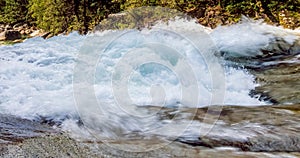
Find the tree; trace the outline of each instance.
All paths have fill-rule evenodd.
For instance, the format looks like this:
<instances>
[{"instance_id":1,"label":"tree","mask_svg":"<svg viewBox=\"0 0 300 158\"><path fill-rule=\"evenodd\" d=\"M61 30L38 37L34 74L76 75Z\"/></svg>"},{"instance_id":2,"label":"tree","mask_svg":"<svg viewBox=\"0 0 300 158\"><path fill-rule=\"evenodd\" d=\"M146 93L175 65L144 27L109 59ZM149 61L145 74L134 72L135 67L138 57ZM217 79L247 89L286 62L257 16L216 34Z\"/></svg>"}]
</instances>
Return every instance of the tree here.
<instances>
[{"instance_id":1,"label":"tree","mask_svg":"<svg viewBox=\"0 0 300 158\"><path fill-rule=\"evenodd\" d=\"M35 20L37 26L47 31L51 31L55 34L64 32L68 32L72 30L78 30L82 33L86 34L90 30L103 19L111 13L118 12L120 11L118 3L108 0L101 1L93 0L71 0L73 1L65 0L30 0L29 7L29 13Z\"/></svg>"},{"instance_id":2,"label":"tree","mask_svg":"<svg viewBox=\"0 0 300 158\"><path fill-rule=\"evenodd\" d=\"M26 0L0 0L0 23L11 24L15 24L20 22L24 22L29 19L27 19L27 9L28 1Z\"/></svg>"},{"instance_id":3,"label":"tree","mask_svg":"<svg viewBox=\"0 0 300 158\"><path fill-rule=\"evenodd\" d=\"M63 0L30 0L29 7L29 13L35 20L35 22L38 27L47 31L51 31L55 34L65 32L67 32L74 29L78 29L77 27L73 28L75 19L76 19L74 11L74 6L73 1Z\"/></svg>"}]
</instances>

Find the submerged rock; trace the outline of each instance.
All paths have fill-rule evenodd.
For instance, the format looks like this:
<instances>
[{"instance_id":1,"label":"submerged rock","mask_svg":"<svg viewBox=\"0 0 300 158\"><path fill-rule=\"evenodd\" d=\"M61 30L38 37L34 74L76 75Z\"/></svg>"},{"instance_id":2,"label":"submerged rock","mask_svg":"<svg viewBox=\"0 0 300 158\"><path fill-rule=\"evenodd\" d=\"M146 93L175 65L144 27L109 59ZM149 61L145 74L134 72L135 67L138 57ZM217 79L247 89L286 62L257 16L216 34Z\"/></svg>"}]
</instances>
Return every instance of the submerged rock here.
<instances>
[{"instance_id":1,"label":"submerged rock","mask_svg":"<svg viewBox=\"0 0 300 158\"><path fill-rule=\"evenodd\" d=\"M221 56L227 60L231 61L235 64L238 63L244 67L253 68L259 68L263 66L266 62L286 59L294 56L300 53L300 30L291 30L265 24L259 21L254 21L249 19L240 22L239 24L228 26L221 26L213 30L214 31L210 34L219 50L218 56Z\"/></svg>"},{"instance_id":2,"label":"submerged rock","mask_svg":"<svg viewBox=\"0 0 300 158\"><path fill-rule=\"evenodd\" d=\"M235 106L223 107L217 123L207 135L203 136L182 136L176 139L169 138L165 138L158 136L146 136L135 139L130 138L119 140L106 140L102 142L101 140L74 140L66 133L54 132L46 126L37 123L8 116L2 116L1 119L2 132L5 129L12 129L21 131L17 137L22 139L22 141L14 141L17 143L10 144L4 143L0 144L0 157L14 157L18 156L29 157L235 157L241 158L246 157L299 157L300 145L300 128L299 124L300 118L300 105L292 105L290 106L275 106L253 107L241 107ZM219 107L215 106L210 108L210 112L207 113L208 108L192 109L174 109L154 107L143 107L151 111L161 110L160 117L165 120L172 119L175 121L178 119L192 120L201 122L205 113L212 116L218 116ZM169 114L173 114L175 110L179 113L178 118L172 118L166 116ZM152 150L146 150L158 144L163 144ZM131 152L137 149L142 149L142 152ZM31 134L27 135L32 132L40 133L33 136ZM195 113L196 109L196 115L189 115Z\"/></svg>"},{"instance_id":3,"label":"submerged rock","mask_svg":"<svg viewBox=\"0 0 300 158\"><path fill-rule=\"evenodd\" d=\"M288 106L266 106L250 107L228 106L223 106L220 112L220 107L217 106L208 108L192 109L181 109L176 119L180 120L187 119L186 116L190 116L189 120L198 120L200 124L203 122L203 118L207 117L211 118L216 117L217 121L209 131L207 134L198 136L196 135L185 135L175 139L176 141L188 144L194 146L203 146L212 148L228 146L236 148L242 151L250 151L255 152L259 151L270 152L300 152L300 105L298 104ZM167 120L170 118L162 115L161 119ZM173 112L169 110L161 110L171 114ZM207 124L202 124L202 128L206 128Z\"/></svg>"}]
</instances>

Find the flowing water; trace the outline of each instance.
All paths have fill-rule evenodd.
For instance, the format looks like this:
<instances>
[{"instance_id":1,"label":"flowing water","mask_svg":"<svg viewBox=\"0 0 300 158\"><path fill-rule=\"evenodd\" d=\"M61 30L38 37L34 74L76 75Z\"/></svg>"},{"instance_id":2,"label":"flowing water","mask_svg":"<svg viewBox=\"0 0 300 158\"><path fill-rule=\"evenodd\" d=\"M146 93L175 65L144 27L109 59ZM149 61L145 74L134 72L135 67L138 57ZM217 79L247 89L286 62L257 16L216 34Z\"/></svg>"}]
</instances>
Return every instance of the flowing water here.
<instances>
[{"instance_id":1,"label":"flowing water","mask_svg":"<svg viewBox=\"0 0 300 158\"><path fill-rule=\"evenodd\" d=\"M300 100L299 83L299 59L300 47L299 32L284 29L256 22L244 22L230 26L219 27L214 30L208 30L193 21L176 20L165 24L158 24L151 29L114 31L110 30L94 33L84 36L74 32L65 36L58 36L45 40L41 38L33 38L19 44L0 47L0 112L44 123L49 123L71 133L72 137L79 139L113 140L134 139L148 139L156 137L197 145L212 146L211 141L219 146L228 146L239 147L244 150L258 151L264 150L261 144L243 147L240 144L259 134L271 131L270 127L262 125L271 118L266 117L259 121L252 116L261 116L265 114L275 117L284 117L286 111L278 112L267 109L274 104L284 104L289 105L294 117L279 120L282 124L289 119L299 118L298 104ZM281 132L292 127L299 131L299 124L296 119L281 128L273 127L274 131ZM81 66L92 67L92 71L87 71ZM217 139L205 141L204 136ZM263 106L258 110L250 110L258 106ZM295 148L290 151L299 150L297 142ZM220 95L221 100L217 100L213 97ZM203 136L203 140L198 140L199 136ZM82 80L86 81L82 87ZM122 80L125 74L126 80ZM271 145L270 151L274 150ZM86 80L81 78L92 78ZM128 65L133 66L128 69ZM260 139L256 138L254 142Z\"/></svg>"}]
</instances>

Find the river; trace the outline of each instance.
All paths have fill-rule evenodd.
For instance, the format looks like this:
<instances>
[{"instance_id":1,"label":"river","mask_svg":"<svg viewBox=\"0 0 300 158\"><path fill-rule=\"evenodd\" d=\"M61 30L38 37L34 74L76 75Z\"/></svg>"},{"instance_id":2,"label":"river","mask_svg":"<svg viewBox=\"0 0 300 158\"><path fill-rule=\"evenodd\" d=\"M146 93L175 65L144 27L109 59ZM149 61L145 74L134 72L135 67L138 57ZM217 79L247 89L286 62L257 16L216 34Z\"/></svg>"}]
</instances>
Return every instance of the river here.
<instances>
[{"instance_id":1,"label":"river","mask_svg":"<svg viewBox=\"0 0 300 158\"><path fill-rule=\"evenodd\" d=\"M175 156L185 156L174 151L178 149L191 152L193 156L203 152L213 156L223 153L234 156L262 156L260 152L266 157L286 156L297 157L300 150L300 112L299 108L300 96L300 32L264 24L260 22L246 21L230 26L220 26L213 30L205 28L191 20L182 20L178 19L167 24L159 23L151 29L134 30L98 31L84 36L74 32L68 35L61 35L45 40L41 38L31 38L22 43L8 46L0 46L0 111L3 118L12 118L3 120L1 124L1 137L4 144L23 141L29 138L44 139L37 137L46 133L65 133L77 142L92 142L125 152L147 152L156 155L165 150L170 151ZM22 133L24 128L15 119L23 119L28 132ZM115 153L109 153L113 156L119 156ZM6 126L11 121L12 127ZM34 125L26 121L33 121Z\"/></svg>"}]
</instances>

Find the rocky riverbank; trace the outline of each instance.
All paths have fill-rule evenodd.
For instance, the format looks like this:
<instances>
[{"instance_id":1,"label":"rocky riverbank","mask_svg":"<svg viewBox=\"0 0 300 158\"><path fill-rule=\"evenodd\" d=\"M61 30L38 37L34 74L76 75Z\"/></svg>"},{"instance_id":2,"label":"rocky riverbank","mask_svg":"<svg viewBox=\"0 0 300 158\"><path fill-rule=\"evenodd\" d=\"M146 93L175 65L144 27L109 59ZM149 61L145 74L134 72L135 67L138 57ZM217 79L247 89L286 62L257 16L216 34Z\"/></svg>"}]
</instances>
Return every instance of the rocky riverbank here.
<instances>
[{"instance_id":1,"label":"rocky riverbank","mask_svg":"<svg viewBox=\"0 0 300 158\"><path fill-rule=\"evenodd\" d=\"M19 23L12 26L10 25L0 24L0 45L3 44L10 44L22 42L26 39L29 38L36 37L49 38L53 36L53 34L46 32L41 29L36 28L38 27L28 25L28 24Z\"/></svg>"}]
</instances>

